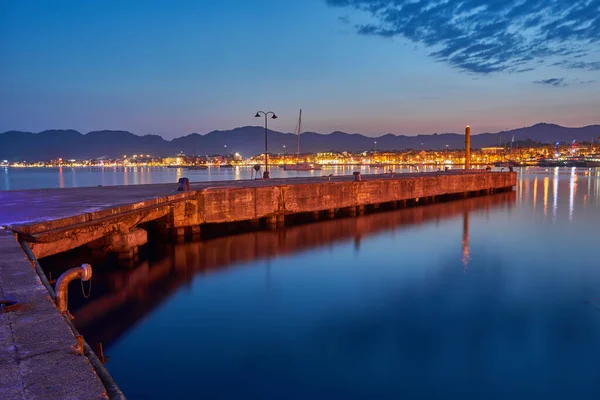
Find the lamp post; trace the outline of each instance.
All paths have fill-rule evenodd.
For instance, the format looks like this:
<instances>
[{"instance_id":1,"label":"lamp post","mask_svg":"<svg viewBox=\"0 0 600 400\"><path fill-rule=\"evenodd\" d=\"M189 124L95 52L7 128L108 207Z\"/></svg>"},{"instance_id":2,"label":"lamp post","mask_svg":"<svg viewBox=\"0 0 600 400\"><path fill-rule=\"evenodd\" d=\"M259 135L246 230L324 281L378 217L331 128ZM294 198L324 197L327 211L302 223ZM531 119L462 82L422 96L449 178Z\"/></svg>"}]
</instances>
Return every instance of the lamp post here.
<instances>
[{"instance_id":1,"label":"lamp post","mask_svg":"<svg viewBox=\"0 0 600 400\"><path fill-rule=\"evenodd\" d=\"M268 169L268 142L267 137L268 127L268 117L270 114L272 119L277 119L277 117L275 113L271 111L266 112L260 111L258 111L255 116L256 117L258 118L262 115L260 114L264 115L265 123L264 121L265 131L265 170L263 174L263 179L268 179L270 176Z\"/></svg>"}]
</instances>

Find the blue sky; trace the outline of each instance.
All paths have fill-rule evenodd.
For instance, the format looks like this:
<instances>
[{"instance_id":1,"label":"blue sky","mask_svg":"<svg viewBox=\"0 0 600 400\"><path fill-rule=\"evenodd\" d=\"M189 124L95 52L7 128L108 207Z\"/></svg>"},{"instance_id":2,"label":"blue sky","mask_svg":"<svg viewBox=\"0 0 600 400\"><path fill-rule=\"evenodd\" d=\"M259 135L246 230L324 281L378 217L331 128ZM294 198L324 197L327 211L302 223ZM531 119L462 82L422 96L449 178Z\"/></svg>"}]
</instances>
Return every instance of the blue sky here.
<instances>
[{"instance_id":1,"label":"blue sky","mask_svg":"<svg viewBox=\"0 0 600 400\"><path fill-rule=\"evenodd\" d=\"M303 109L304 129L325 133L338 130L376 135L385 133L408 134L460 131L469 123L475 132L497 131L546 121L578 127L600 121L600 0L336 0L64 1L0 0L0 131L13 130L39 131L52 128L73 128L83 132L102 129L124 129L139 134L154 133L168 138L261 123L253 118L256 109L276 111L280 118L269 125L275 130L294 131L299 108Z\"/></svg>"}]
</instances>

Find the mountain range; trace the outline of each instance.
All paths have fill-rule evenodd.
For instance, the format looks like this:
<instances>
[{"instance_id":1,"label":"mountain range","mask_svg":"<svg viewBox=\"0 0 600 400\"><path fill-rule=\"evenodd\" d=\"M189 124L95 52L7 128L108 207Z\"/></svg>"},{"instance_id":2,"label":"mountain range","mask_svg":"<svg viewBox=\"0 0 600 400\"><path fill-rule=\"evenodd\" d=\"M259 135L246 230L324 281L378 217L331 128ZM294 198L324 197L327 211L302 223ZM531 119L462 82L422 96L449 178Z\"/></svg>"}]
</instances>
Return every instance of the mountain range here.
<instances>
[{"instance_id":1,"label":"mountain range","mask_svg":"<svg viewBox=\"0 0 600 400\"><path fill-rule=\"evenodd\" d=\"M84 134L74 130L48 130L37 133L16 131L8 131L0 134L0 160L19 161L41 161L59 158L68 159L90 159L113 158L136 154L149 154L162 157L174 155L178 153L206 155L238 152L246 157L264 153L264 127L247 126L223 131L213 131L203 135L194 133L168 141L157 135L136 135L130 132L108 130L91 132ZM464 147L464 134L448 133L410 136L388 134L377 137L371 137L355 133L351 134L337 131L329 134L306 132L301 134L301 152L343 151L358 152L371 150L442 149L459 149ZM563 127L555 124L540 123L533 126L495 133L485 133L472 135L472 148L500 145L512 141L534 140L544 143L599 140L600 132L600 124L576 128ZM297 147L297 136L292 133L285 133L269 130L268 135L269 152L274 153L290 152L295 154Z\"/></svg>"}]
</instances>

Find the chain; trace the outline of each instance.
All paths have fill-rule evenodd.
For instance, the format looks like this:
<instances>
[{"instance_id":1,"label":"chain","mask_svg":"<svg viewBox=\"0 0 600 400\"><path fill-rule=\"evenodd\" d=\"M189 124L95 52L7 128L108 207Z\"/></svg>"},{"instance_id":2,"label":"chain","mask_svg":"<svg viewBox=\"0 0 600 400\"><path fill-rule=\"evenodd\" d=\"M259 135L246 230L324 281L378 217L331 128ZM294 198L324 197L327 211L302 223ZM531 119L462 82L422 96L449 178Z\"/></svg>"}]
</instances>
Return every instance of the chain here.
<instances>
[{"instance_id":1,"label":"chain","mask_svg":"<svg viewBox=\"0 0 600 400\"><path fill-rule=\"evenodd\" d=\"M90 279L89 282L88 293L86 294L84 289L83 280L80 280L82 291L82 293L85 299L89 298L90 294L91 296L92 284L92 279Z\"/></svg>"}]
</instances>

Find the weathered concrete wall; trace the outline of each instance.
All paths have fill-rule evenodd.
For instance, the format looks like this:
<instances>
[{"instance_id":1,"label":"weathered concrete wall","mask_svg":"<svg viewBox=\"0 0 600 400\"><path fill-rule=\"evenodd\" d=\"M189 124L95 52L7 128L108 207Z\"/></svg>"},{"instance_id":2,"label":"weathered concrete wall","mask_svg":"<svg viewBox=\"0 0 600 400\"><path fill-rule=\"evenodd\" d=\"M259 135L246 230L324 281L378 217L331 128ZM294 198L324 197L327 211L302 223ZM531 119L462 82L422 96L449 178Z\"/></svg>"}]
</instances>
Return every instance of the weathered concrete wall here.
<instances>
[{"instance_id":1,"label":"weathered concrete wall","mask_svg":"<svg viewBox=\"0 0 600 400\"><path fill-rule=\"evenodd\" d=\"M135 203L58 220L12 227L28 241L36 257L40 258L66 251L112 234L129 232L139 224L166 217L166 227L182 232L182 227L197 227L201 224L235 222L289 214L313 212L427 197L508 188L516 186L516 173L485 173L481 172L463 173L452 173L405 175L371 177L357 182L347 179L336 181L324 181L319 179L303 180L282 180L262 181L258 185L252 181L240 183L241 187L234 185L222 185Z\"/></svg>"},{"instance_id":2,"label":"weathered concrete wall","mask_svg":"<svg viewBox=\"0 0 600 400\"><path fill-rule=\"evenodd\" d=\"M80 217L72 217L57 221L62 227L42 232L40 226L32 225L31 230L40 232L35 234L25 234L25 239L29 242L33 252L38 259L51 255L61 253L91 242L109 235L128 233L141 223L148 222L171 214L172 210L170 204L168 203L160 206L141 208L136 211L129 211L120 214L116 212L110 216L92 220L88 222L68 224L68 220L72 218L76 220ZM16 232L21 233L20 226ZM43 225L51 224L50 222Z\"/></svg>"},{"instance_id":3,"label":"weathered concrete wall","mask_svg":"<svg viewBox=\"0 0 600 400\"><path fill-rule=\"evenodd\" d=\"M509 188L516 185L516 173L477 173L475 174L454 174L434 176L342 182L326 182L254 188L222 188L206 189L198 193L198 199L185 200L185 203L194 203L189 207L197 210L193 217L183 216L175 217L175 226L190 226L194 224L231 222L261 218L273 215L310 212L395 201L493 189ZM178 209L186 209L181 204Z\"/></svg>"}]
</instances>

